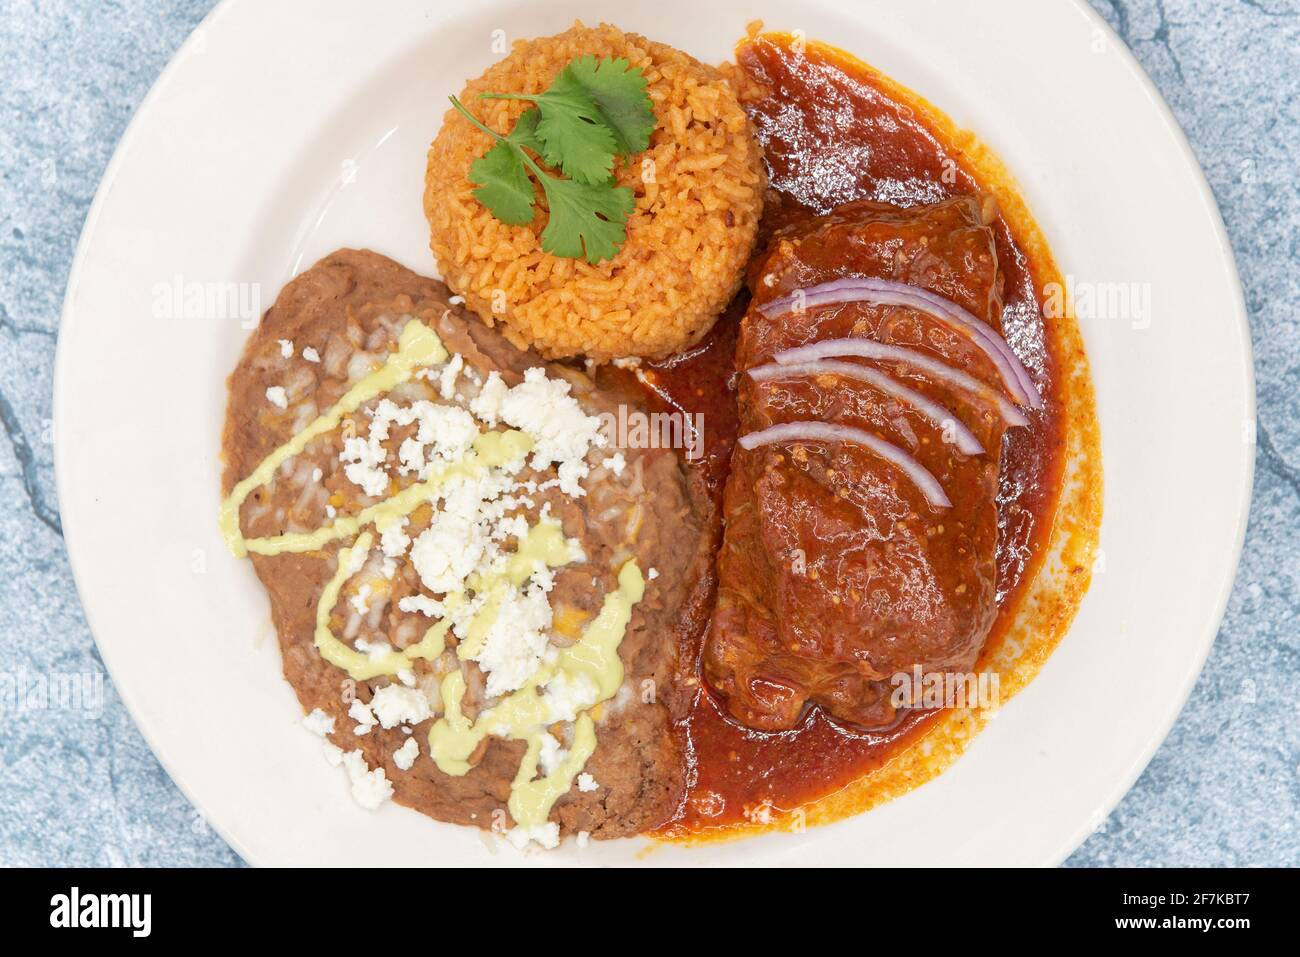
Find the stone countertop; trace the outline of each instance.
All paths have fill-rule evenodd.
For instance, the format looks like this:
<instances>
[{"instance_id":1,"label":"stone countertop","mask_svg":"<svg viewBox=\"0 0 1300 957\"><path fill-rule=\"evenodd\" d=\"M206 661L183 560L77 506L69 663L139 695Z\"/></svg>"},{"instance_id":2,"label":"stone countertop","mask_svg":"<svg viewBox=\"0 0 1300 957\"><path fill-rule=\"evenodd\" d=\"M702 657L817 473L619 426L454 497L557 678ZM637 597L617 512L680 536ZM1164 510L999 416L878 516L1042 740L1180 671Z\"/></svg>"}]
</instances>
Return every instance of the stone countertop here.
<instances>
[{"instance_id":1,"label":"stone countertop","mask_svg":"<svg viewBox=\"0 0 1300 957\"><path fill-rule=\"evenodd\" d=\"M62 541L54 483L50 429L52 373L62 296L77 239L100 178L128 120L171 55L211 6L210 0L47 0L8 0L0 14L0 265L0 562L0 675L80 675L95 705L78 710L19 711L0 700L5 733L0 738L0 865L234 865L241 862L174 786L147 747L108 680L82 614ZM1295 162L1300 149L1300 4L1293 0L1090 0L1139 58L1173 109L1205 170L1226 221L1243 282L1253 332L1259 400L1257 471L1245 551L1217 643L1180 719L1140 779L1103 825L1069 859L1068 865L1300 865L1300 626L1300 334L1295 303L1300 302L1300 209Z\"/></svg>"}]
</instances>

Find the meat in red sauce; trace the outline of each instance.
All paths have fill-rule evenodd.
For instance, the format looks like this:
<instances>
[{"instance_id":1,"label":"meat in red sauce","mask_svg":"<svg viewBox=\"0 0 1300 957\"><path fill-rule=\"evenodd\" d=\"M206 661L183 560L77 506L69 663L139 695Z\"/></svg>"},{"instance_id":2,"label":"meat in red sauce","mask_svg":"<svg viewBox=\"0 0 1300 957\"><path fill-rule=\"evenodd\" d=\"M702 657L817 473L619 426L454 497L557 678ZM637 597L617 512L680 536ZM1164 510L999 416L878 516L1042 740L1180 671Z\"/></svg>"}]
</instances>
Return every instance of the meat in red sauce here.
<instances>
[{"instance_id":1,"label":"meat in red sauce","mask_svg":"<svg viewBox=\"0 0 1300 957\"><path fill-rule=\"evenodd\" d=\"M869 68L831 49L810 42L801 54L792 49L788 38L767 35L746 41L736 52L742 76L764 87L745 103L766 152L771 187L765 219L768 235L849 202L868 200L910 207L983 192L955 145L940 138L902 97L895 97ZM683 676L694 693L672 706L688 767L686 795L674 819L661 831L666 836L685 836L746 821L756 808L790 809L831 793L880 767L896 750L926 731L932 713L909 709L888 729L868 730L834 720L819 706L807 710L794 729L773 732L757 731L736 722L703 687L698 670ZM1008 223L995 211L990 227L1001 278L1000 327L1044 393L1046 408L1030 413L1031 427L1011 429L1002 442L997 497L998 532L994 566L998 618L991 629L991 644L1005 625L1048 525L1044 520L1056 498L1061 467L1059 417L1054 398L1054 363L1038 302L1033 262L1018 244ZM737 427L733 352L743 300L686 356L643 366L641 375L663 408L704 413L705 458L695 466L717 496L719 507ZM699 615L681 636L684 662L698 661L708 615ZM993 321L996 308L977 313Z\"/></svg>"},{"instance_id":2,"label":"meat in red sauce","mask_svg":"<svg viewBox=\"0 0 1300 957\"><path fill-rule=\"evenodd\" d=\"M718 601L704 645L703 675L734 718L752 729L785 730L795 726L811 702L843 721L867 728L889 727L897 719L892 676L913 670L968 672L996 615L997 486L1004 424L995 407L935 382L924 370L840 362L844 373L784 374L760 382L742 374L738 393L742 431L752 434L779 423L814 422L854 427L906 451L935 477L951 504L935 506L895 463L854 442L798 442L735 450L724 503L725 537L718 561ZM884 278L937 292L997 326L1001 295L993 238L974 199L963 198L905 209L863 200L779 233L754 277L752 305L742 324L736 365L743 372L760 368L783 349L850 338L903 346L995 383L988 361L964 335L923 312L897 305L856 302L765 315L759 307L826 282L848 277ZM940 419L887 389L900 384L941 407ZM951 436L957 420L969 428L970 444L960 450ZM862 370L876 381L853 378Z\"/></svg>"}]
</instances>

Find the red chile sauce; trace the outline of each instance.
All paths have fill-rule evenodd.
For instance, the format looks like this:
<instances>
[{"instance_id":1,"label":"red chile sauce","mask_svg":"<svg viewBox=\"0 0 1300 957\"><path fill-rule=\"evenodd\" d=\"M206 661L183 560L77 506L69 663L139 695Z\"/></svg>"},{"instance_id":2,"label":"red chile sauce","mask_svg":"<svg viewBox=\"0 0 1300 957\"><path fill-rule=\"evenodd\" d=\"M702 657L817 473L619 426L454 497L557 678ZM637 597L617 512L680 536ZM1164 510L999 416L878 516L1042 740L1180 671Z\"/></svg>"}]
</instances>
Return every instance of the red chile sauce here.
<instances>
[{"instance_id":1,"label":"red chile sauce","mask_svg":"<svg viewBox=\"0 0 1300 957\"><path fill-rule=\"evenodd\" d=\"M745 41L736 52L739 70L770 92L745 104L766 155L771 188L763 227L765 232L852 200L873 199L905 206L986 192L965 165L963 154L871 69L834 49L811 43L801 55L788 36L766 35ZM764 734L737 726L702 688L698 668L699 647L707 620L707 608L681 634L687 686L695 688L676 727L687 761L687 788L682 807L659 834L669 838L687 837L746 821L765 803L780 813L832 793L882 765L902 745L924 733L934 712L912 712L891 729L870 733L839 726L813 707L797 729ZM1027 569L1034 566L1059 487L1061 439L1054 362L1041 315L1033 264L1018 243L1000 214L993 223L1004 280L1003 332L1047 397L1046 409L1031 415L1032 427L1007 431L999 498L1000 530L997 557L1000 615L988 642L994 644L1009 622ZM687 467L700 470L718 507L736 431L734 357L737 329L749 296L743 291L704 341L681 355L643 365L641 378L658 408L704 414L704 459Z\"/></svg>"}]
</instances>

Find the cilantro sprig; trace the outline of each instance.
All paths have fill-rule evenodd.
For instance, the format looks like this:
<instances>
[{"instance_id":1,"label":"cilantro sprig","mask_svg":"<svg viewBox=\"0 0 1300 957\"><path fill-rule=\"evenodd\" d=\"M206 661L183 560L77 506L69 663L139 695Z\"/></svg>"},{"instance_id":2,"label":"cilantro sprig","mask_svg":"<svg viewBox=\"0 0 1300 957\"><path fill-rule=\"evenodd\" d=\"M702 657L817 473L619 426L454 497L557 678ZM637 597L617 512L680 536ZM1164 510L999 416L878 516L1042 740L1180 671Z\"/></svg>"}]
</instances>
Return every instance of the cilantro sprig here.
<instances>
[{"instance_id":1,"label":"cilantro sprig","mask_svg":"<svg viewBox=\"0 0 1300 957\"><path fill-rule=\"evenodd\" d=\"M484 93L479 98L528 100L535 105L522 114L509 134L503 137L483 124L453 95L450 102L473 124L496 141L493 146L470 166L469 178L478 188L472 193L500 222L522 226L532 221L536 196L530 172L544 190L550 217L541 237L543 251L562 257L584 258L591 264L613 258L626 240L626 222L634 207L633 191L615 184L614 162L647 149L655 121L643 74L623 59L602 59L589 55L567 64L547 90L540 94ZM531 152L569 178L561 178L543 170Z\"/></svg>"}]
</instances>

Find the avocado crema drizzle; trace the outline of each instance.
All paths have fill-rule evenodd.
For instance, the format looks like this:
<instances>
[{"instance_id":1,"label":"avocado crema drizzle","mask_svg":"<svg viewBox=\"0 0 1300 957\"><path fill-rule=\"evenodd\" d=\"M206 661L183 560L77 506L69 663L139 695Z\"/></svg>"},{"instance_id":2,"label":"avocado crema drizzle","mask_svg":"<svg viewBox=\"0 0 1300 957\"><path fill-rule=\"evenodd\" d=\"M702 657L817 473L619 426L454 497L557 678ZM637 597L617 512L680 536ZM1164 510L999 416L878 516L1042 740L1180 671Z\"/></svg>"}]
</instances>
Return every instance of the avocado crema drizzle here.
<instances>
[{"instance_id":1,"label":"avocado crema drizzle","mask_svg":"<svg viewBox=\"0 0 1300 957\"><path fill-rule=\"evenodd\" d=\"M237 484L220 508L219 527L234 557L316 551L332 541L356 536L354 544L337 551L337 570L322 591L317 607L314 642L323 659L359 681L403 671L417 658L432 660L444 653L450 616L433 625L418 643L374 659L337 639L330 627L331 612L346 581L359 570L375 539L368 525L381 532L423 504L436 501L439 488L456 477L478 477L493 468L520 461L533 447L529 435L515 430L482 432L473 442L473 451L425 480L406 487L385 500L308 532L245 540L238 525L240 508L250 492L270 482L283 462L303 451L311 440L338 427L343 417L411 378L420 367L444 363L449 355L437 335L419 320L411 317L400 334L398 348L381 367L354 384L331 408L266 457L250 475ZM644 597L644 578L634 558L620 568L617 589L605 596L600 612L585 628L580 639L541 667L527 683L470 722L460 707L467 687L459 669L441 679L444 715L432 725L428 737L429 754L441 771L459 777L470 771L469 757L487 736L526 741L526 750L511 788L508 808L517 826L531 831L546 824L552 805L568 791L596 747L595 725L588 710L577 715L569 753L550 774L537 778L544 732L555 719L541 690L551 681L590 684L596 690L592 708L612 698L623 682L624 670L618 651L634 606ZM461 661L478 654L508 590L521 586L540 563L555 569L577 558L558 521L545 517L531 527L501 571L473 574L466 583L476 596L486 596L456 650ZM470 601L465 591L445 595L443 605L452 613Z\"/></svg>"}]
</instances>

